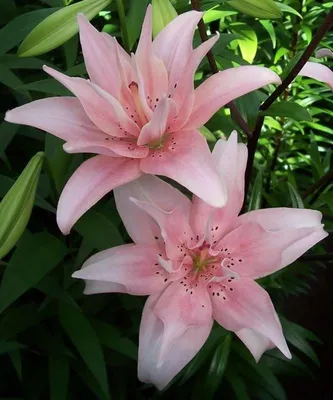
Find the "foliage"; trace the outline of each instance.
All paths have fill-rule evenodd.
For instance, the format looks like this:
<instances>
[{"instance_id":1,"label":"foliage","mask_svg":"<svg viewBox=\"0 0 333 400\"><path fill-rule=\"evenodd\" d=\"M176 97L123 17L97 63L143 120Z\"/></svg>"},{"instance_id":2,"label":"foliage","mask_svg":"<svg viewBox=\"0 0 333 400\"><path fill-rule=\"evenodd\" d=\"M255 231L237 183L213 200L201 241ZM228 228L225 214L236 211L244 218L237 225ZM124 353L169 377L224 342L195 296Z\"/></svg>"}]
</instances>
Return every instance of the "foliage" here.
<instances>
[{"instance_id":1,"label":"foliage","mask_svg":"<svg viewBox=\"0 0 333 400\"><path fill-rule=\"evenodd\" d=\"M136 379L136 369L138 328L144 299L115 294L84 297L82 284L72 279L71 275L91 253L130 241L116 211L112 194L108 196L78 222L69 238L62 236L56 226L55 211L59 195L66 180L83 160L83 156L64 154L60 140L30 127L11 125L2 121L0 128L0 198L4 197L31 158L40 151L45 151L44 164L39 181L32 214L26 230L14 249L0 263L0 396L21 399L83 399L170 398L176 396L196 399L203 398L254 399L287 399L278 377L287 374L310 374L318 360L311 344L319 340L309 331L283 318L285 333L293 352L293 358L290 363L276 350L269 351L257 365L244 346L231 334L216 325L204 347L167 390L160 394L152 387L139 383ZM266 117L256 153L252 183L247 203L250 208L284 206L313 208L322 211L327 231L332 231L333 203L331 180L306 197L309 188L332 168L331 149L333 130L329 125L333 100L331 90L310 79L298 78L273 106L265 112ZM6 110L38 98L67 95L67 90L45 75L41 68L43 64L53 66L71 75L86 75L72 11L68 12L69 7L83 8L81 2L54 0L27 1L2 0L0 20L0 85L2 101L1 118ZM234 1L201 0L201 7L207 11L204 19L211 32L219 30L221 37L213 52L220 69L252 62L270 67L283 76L309 43L333 3L313 0L291 0L275 2L283 13L281 19L260 19L232 7ZM120 27L127 27L127 46L135 48L148 0L124 0L126 19L118 18L117 1L94 1L95 7L90 17L97 28L113 35L122 41L125 36ZM276 306L282 310L286 296L308 292L318 264L301 261L261 282L274 297ZM228 134L238 126L230 116L229 108L220 110L208 123L205 132L213 146L214 139ZM253 128L262 101L268 96L266 91L257 91L238 99L235 103L246 122ZM51 15L73 18L59 25L55 16L53 29L58 37L55 45L48 46L50 31L39 24ZM210 74L209 65L205 59L196 75L196 85ZM172 1L178 14L191 8L187 0ZM332 48L333 31L321 41L321 47ZM322 253L324 249L320 244L313 252ZM196 32L196 45L201 40ZM70 27L70 32L64 32L64 27Z\"/></svg>"}]
</instances>

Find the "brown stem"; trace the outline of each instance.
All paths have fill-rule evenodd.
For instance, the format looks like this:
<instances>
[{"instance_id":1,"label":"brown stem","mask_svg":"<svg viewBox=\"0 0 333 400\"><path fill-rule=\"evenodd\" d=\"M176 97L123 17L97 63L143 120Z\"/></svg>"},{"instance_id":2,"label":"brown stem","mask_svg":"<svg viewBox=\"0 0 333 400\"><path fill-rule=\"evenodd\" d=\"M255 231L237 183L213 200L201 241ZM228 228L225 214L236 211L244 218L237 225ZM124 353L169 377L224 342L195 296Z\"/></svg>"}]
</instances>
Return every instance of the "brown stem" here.
<instances>
[{"instance_id":1,"label":"brown stem","mask_svg":"<svg viewBox=\"0 0 333 400\"><path fill-rule=\"evenodd\" d=\"M324 175L314 184L307 189L303 196L303 199L305 199L312 194L323 187L325 187L332 182L333 182L333 168Z\"/></svg>"},{"instance_id":2,"label":"brown stem","mask_svg":"<svg viewBox=\"0 0 333 400\"><path fill-rule=\"evenodd\" d=\"M281 94L285 91L288 86L296 77L327 32L333 24L333 10L327 16L322 24L298 61L283 81L269 97L265 101L260 107L260 111L264 111L268 109ZM264 117L259 114L254 129L248 141L248 158L245 176L245 196L247 195L251 178L253 167L254 157L261 131L264 121Z\"/></svg>"},{"instance_id":3,"label":"brown stem","mask_svg":"<svg viewBox=\"0 0 333 400\"><path fill-rule=\"evenodd\" d=\"M250 128L232 101L226 105L230 110L233 119L243 131L244 131L248 138L251 134L251 130ZM214 74L219 72L219 69L217 65L213 54L211 50L209 50L206 56L208 60L212 73ZM201 19L198 24L198 28L199 32L202 42L208 40L208 38L204 21ZM199 0L191 0L192 8L195 10L200 11L200 7Z\"/></svg>"}]
</instances>

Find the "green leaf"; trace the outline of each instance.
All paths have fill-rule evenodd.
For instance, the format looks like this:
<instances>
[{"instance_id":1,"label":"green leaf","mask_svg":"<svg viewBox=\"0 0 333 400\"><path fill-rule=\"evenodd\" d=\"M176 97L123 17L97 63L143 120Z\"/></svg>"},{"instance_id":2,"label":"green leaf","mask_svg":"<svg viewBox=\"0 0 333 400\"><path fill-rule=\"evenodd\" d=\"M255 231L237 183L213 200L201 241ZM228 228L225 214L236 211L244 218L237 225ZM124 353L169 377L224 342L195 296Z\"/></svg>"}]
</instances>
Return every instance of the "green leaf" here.
<instances>
[{"instance_id":1,"label":"green leaf","mask_svg":"<svg viewBox=\"0 0 333 400\"><path fill-rule=\"evenodd\" d=\"M238 374L236 369L228 367L228 372L226 376L226 378L230 384L233 390L236 399L239 400L251 400L247 391L247 389L243 379Z\"/></svg>"},{"instance_id":2,"label":"green leaf","mask_svg":"<svg viewBox=\"0 0 333 400\"><path fill-rule=\"evenodd\" d=\"M45 79L43 80L37 81L23 85L19 85L14 88L17 90L21 90L21 91L25 90L34 91L55 95L62 96L71 95L70 91L63 86L57 81L53 79Z\"/></svg>"},{"instance_id":3,"label":"green leaf","mask_svg":"<svg viewBox=\"0 0 333 400\"><path fill-rule=\"evenodd\" d=\"M249 203L248 210L249 211L260 209L261 205L262 194L263 178L263 174L262 170L259 170L256 177L254 184L252 188L251 195Z\"/></svg>"},{"instance_id":4,"label":"green leaf","mask_svg":"<svg viewBox=\"0 0 333 400\"><path fill-rule=\"evenodd\" d=\"M148 0L133 0L130 2L130 6L128 14L126 17L126 23L128 31L130 49L132 49L140 34L148 2Z\"/></svg>"},{"instance_id":5,"label":"green leaf","mask_svg":"<svg viewBox=\"0 0 333 400\"><path fill-rule=\"evenodd\" d=\"M69 378L69 365L67 360L64 356L58 355L51 355L49 358L49 368L50 390L50 400L62 400L67 399L68 388Z\"/></svg>"},{"instance_id":6,"label":"green leaf","mask_svg":"<svg viewBox=\"0 0 333 400\"><path fill-rule=\"evenodd\" d=\"M294 208L304 208L304 204L302 199L296 188L289 182L287 182L288 187L291 200L293 209Z\"/></svg>"},{"instance_id":7,"label":"green leaf","mask_svg":"<svg viewBox=\"0 0 333 400\"><path fill-rule=\"evenodd\" d=\"M205 126L201 126L203 127L199 128L200 133L208 140L206 141L215 142L216 142L216 138L212 132L207 128Z\"/></svg>"},{"instance_id":8,"label":"green leaf","mask_svg":"<svg viewBox=\"0 0 333 400\"><path fill-rule=\"evenodd\" d=\"M48 16L52 13L58 10L57 8L53 8L49 9L43 9L34 11L21 15L14 19L10 22L4 27L0 31L0 57L13 47L17 45L34 27L42 21Z\"/></svg>"},{"instance_id":9,"label":"green leaf","mask_svg":"<svg viewBox=\"0 0 333 400\"><path fill-rule=\"evenodd\" d=\"M28 290L39 282L43 277L60 263L67 253L67 249L59 240L47 233L37 233L39 234L30 235L22 238L10 261L5 270L1 284L0 291L0 313L19 297Z\"/></svg>"},{"instance_id":10,"label":"green leaf","mask_svg":"<svg viewBox=\"0 0 333 400\"><path fill-rule=\"evenodd\" d=\"M302 19L303 19L302 15L296 10L293 8L283 3L280 3L276 2L276 4L282 12L290 13L295 15Z\"/></svg>"},{"instance_id":11,"label":"green leaf","mask_svg":"<svg viewBox=\"0 0 333 400\"><path fill-rule=\"evenodd\" d=\"M111 0L83 0L78 3L65 7L54 13L42 21L25 39L18 50L18 55L22 57L28 57L43 54L54 49L64 43L78 32L77 13L83 13L90 20L110 3Z\"/></svg>"},{"instance_id":12,"label":"green leaf","mask_svg":"<svg viewBox=\"0 0 333 400\"><path fill-rule=\"evenodd\" d=\"M261 25L265 28L269 35L271 39L273 48L274 50L276 46L276 35L274 27L271 21L267 20L260 20Z\"/></svg>"},{"instance_id":13,"label":"green leaf","mask_svg":"<svg viewBox=\"0 0 333 400\"><path fill-rule=\"evenodd\" d=\"M69 337L89 369L97 380L103 392L108 399L110 399L105 362L100 344L97 338L96 334L87 318L78 309L63 304L59 304L59 316L61 324Z\"/></svg>"},{"instance_id":14,"label":"green leaf","mask_svg":"<svg viewBox=\"0 0 333 400\"><path fill-rule=\"evenodd\" d=\"M272 0L233 0L231 1L227 1L227 4L233 7L239 11L251 16L264 19L273 19L282 17L282 13L277 6L279 5Z\"/></svg>"},{"instance_id":15,"label":"green leaf","mask_svg":"<svg viewBox=\"0 0 333 400\"><path fill-rule=\"evenodd\" d=\"M125 243L118 229L106 216L101 213L92 210L84 215L76 224L73 228L82 235L86 241L86 243L91 245L91 247L101 251L111 247L119 245Z\"/></svg>"},{"instance_id":16,"label":"green leaf","mask_svg":"<svg viewBox=\"0 0 333 400\"><path fill-rule=\"evenodd\" d=\"M237 40L240 48L243 59L250 63L252 63L254 59L257 52L258 46L258 41L256 33L251 27L243 23L238 22L230 25L230 28L236 33L242 36L242 38Z\"/></svg>"},{"instance_id":17,"label":"green leaf","mask_svg":"<svg viewBox=\"0 0 333 400\"><path fill-rule=\"evenodd\" d=\"M297 121L312 121L312 118L310 114L307 109L294 102L286 101L282 101L275 103L266 110L260 113L261 115L270 116L274 116L287 117L293 119Z\"/></svg>"},{"instance_id":18,"label":"green leaf","mask_svg":"<svg viewBox=\"0 0 333 400\"><path fill-rule=\"evenodd\" d=\"M0 158L3 155L7 147L10 143L11 141L14 137L18 130L19 126L20 125L14 124L12 124L5 121L3 121L0 126Z\"/></svg>"},{"instance_id":19,"label":"green leaf","mask_svg":"<svg viewBox=\"0 0 333 400\"><path fill-rule=\"evenodd\" d=\"M2 258L13 248L27 226L32 210L33 206L38 182L43 162L43 153L39 152L33 157L27 165L19 177L2 200L0 204L0 219L1 223L0 228L0 259Z\"/></svg>"},{"instance_id":20,"label":"green leaf","mask_svg":"<svg viewBox=\"0 0 333 400\"><path fill-rule=\"evenodd\" d=\"M17 342L13 341L0 341L0 355L6 353L24 348L25 346Z\"/></svg>"}]
</instances>

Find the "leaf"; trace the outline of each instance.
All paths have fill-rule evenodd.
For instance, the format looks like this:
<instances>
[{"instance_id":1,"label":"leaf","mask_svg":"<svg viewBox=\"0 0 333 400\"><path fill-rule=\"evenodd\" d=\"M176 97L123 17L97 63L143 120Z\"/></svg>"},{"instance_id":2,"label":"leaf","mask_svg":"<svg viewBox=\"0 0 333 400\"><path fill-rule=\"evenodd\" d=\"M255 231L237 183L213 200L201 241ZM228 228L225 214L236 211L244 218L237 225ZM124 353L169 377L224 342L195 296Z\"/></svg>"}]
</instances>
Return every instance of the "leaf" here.
<instances>
[{"instance_id":1,"label":"leaf","mask_svg":"<svg viewBox=\"0 0 333 400\"><path fill-rule=\"evenodd\" d=\"M71 92L63 86L57 81L53 79L45 79L43 80L37 81L23 85L16 86L15 89L18 90L24 90L35 91L54 95L65 96L71 95Z\"/></svg>"},{"instance_id":2,"label":"leaf","mask_svg":"<svg viewBox=\"0 0 333 400\"><path fill-rule=\"evenodd\" d=\"M248 394L246 386L243 379L240 377L235 368L232 368L232 369L228 367L228 372L226 376L226 378L230 384L233 390L236 399L239 400L251 400Z\"/></svg>"},{"instance_id":3,"label":"leaf","mask_svg":"<svg viewBox=\"0 0 333 400\"><path fill-rule=\"evenodd\" d=\"M125 243L118 229L106 216L101 213L92 210L84 215L76 224L73 228L78 232L85 238L86 244L90 244L92 248L94 248L100 251L115 246Z\"/></svg>"},{"instance_id":4,"label":"leaf","mask_svg":"<svg viewBox=\"0 0 333 400\"><path fill-rule=\"evenodd\" d=\"M55 8L47 9L42 9L23 14L14 19L10 22L4 27L0 31L0 57L13 47L17 45L34 27L42 21L48 16L59 9Z\"/></svg>"},{"instance_id":5,"label":"leaf","mask_svg":"<svg viewBox=\"0 0 333 400\"><path fill-rule=\"evenodd\" d=\"M276 47L276 36L274 27L271 21L267 20L260 20L261 25L265 28L269 35L271 39L273 48L274 50Z\"/></svg>"},{"instance_id":6,"label":"leaf","mask_svg":"<svg viewBox=\"0 0 333 400\"><path fill-rule=\"evenodd\" d=\"M110 398L106 370L105 362L100 344L97 338L96 333L93 329L90 323L84 315L84 314L75 308L59 303L59 316L61 324L74 345L89 369L97 380L103 392L108 399Z\"/></svg>"},{"instance_id":7,"label":"leaf","mask_svg":"<svg viewBox=\"0 0 333 400\"><path fill-rule=\"evenodd\" d=\"M16 124L12 124L5 121L3 121L0 126L0 156L1 158L3 154L13 138L17 132L19 127L20 126Z\"/></svg>"},{"instance_id":8,"label":"leaf","mask_svg":"<svg viewBox=\"0 0 333 400\"><path fill-rule=\"evenodd\" d=\"M297 121L312 121L312 118L310 114L307 109L294 102L286 101L282 101L275 103L266 110L259 114L267 116L274 116L287 117L293 119Z\"/></svg>"},{"instance_id":9,"label":"leaf","mask_svg":"<svg viewBox=\"0 0 333 400\"><path fill-rule=\"evenodd\" d=\"M54 49L64 43L78 32L77 13L83 13L90 20L110 3L111 0L83 0L78 3L65 7L57 11L45 19L27 36L18 49L18 55L22 57L28 57L43 54Z\"/></svg>"},{"instance_id":10,"label":"leaf","mask_svg":"<svg viewBox=\"0 0 333 400\"><path fill-rule=\"evenodd\" d=\"M12 362L14 369L15 369L19 379L22 380L22 359L20 351L20 349L16 350L14 350L9 353L9 356Z\"/></svg>"},{"instance_id":11,"label":"leaf","mask_svg":"<svg viewBox=\"0 0 333 400\"><path fill-rule=\"evenodd\" d=\"M277 3L272 0L233 0L231 1L227 1L227 4L233 7L239 11L251 16L264 19L273 19L282 17L282 13L277 6Z\"/></svg>"},{"instance_id":12,"label":"leaf","mask_svg":"<svg viewBox=\"0 0 333 400\"><path fill-rule=\"evenodd\" d=\"M57 239L53 236L47 233L38 233L27 237L23 237L13 255L5 270L1 284L0 291L0 313L19 297L28 290L39 282L43 277L60 263L67 253L67 248Z\"/></svg>"},{"instance_id":13,"label":"leaf","mask_svg":"<svg viewBox=\"0 0 333 400\"><path fill-rule=\"evenodd\" d=\"M263 173L261 169L260 169L257 174L255 181L252 188L251 195L249 203L248 210L249 211L260 209L262 196L263 177Z\"/></svg>"},{"instance_id":14,"label":"leaf","mask_svg":"<svg viewBox=\"0 0 333 400\"><path fill-rule=\"evenodd\" d=\"M207 128L205 126L201 126L203 127L199 128L200 133L208 140L206 141L212 142L216 142L216 138L212 132Z\"/></svg>"},{"instance_id":15,"label":"leaf","mask_svg":"<svg viewBox=\"0 0 333 400\"><path fill-rule=\"evenodd\" d=\"M24 348L25 346L17 342L13 341L0 341L0 355L5 353L9 353L9 352L18 350Z\"/></svg>"},{"instance_id":16,"label":"leaf","mask_svg":"<svg viewBox=\"0 0 333 400\"><path fill-rule=\"evenodd\" d=\"M242 56L247 62L252 63L254 59L257 52L258 46L258 41L257 36L254 30L249 26L243 23L234 23L229 26L233 31L242 36L242 38L237 40L241 51Z\"/></svg>"},{"instance_id":17,"label":"leaf","mask_svg":"<svg viewBox=\"0 0 333 400\"><path fill-rule=\"evenodd\" d=\"M128 14L126 17L126 25L128 30L129 42L130 49L132 49L138 38L140 34L147 6L148 0L133 0L130 2L130 6Z\"/></svg>"},{"instance_id":18,"label":"leaf","mask_svg":"<svg viewBox=\"0 0 333 400\"><path fill-rule=\"evenodd\" d=\"M16 54L4 54L0 59L0 64L5 66L6 67L12 69L32 69L41 70L43 65L45 64L45 61L40 59L34 58L19 59Z\"/></svg>"},{"instance_id":19,"label":"leaf","mask_svg":"<svg viewBox=\"0 0 333 400\"><path fill-rule=\"evenodd\" d=\"M58 355L51 355L49 358L49 368L50 390L50 400L62 400L67 399L68 388L69 378L69 365L67 360L64 356Z\"/></svg>"},{"instance_id":20,"label":"leaf","mask_svg":"<svg viewBox=\"0 0 333 400\"><path fill-rule=\"evenodd\" d=\"M283 12L289 13L293 14L297 16L301 19L303 19L302 15L299 12L293 8L283 3L278 3L277 1L276 4L280 9Z\"/></svg>"},{"instance_id":21,"label":"leaf","mask_svg":"<svg viewBox=\"0 0 333 400\"><path fill-rule=\"evenodd\" d=\"M289 182L287 182L288 187L291 200L293 209L294 208L304 208L304 204L302 199L300 195L294 186Z\"/></svg>"}]
</instances>

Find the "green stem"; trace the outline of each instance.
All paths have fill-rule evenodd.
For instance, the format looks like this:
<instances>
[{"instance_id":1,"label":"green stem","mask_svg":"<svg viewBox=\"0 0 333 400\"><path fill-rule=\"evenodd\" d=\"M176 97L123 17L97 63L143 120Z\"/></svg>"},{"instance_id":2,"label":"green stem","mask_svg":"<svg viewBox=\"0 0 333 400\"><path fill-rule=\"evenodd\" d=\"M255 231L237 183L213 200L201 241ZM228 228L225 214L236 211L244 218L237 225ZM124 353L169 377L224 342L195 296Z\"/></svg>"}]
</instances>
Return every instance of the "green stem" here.
<instances>
[{"instance_id":1,"label":"green stem","mask_svg":"<svg viewBox=\"0 0 333 400\"><path fill-rule=\"evenodd\" d=\"M128 53L130 51L129 38L126 21L125 11L124 9L123 0L116 0L118 13L121 27L122 33L123 42L123 46Z\"/></svg>"}]
</instances>

